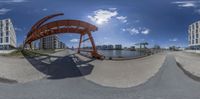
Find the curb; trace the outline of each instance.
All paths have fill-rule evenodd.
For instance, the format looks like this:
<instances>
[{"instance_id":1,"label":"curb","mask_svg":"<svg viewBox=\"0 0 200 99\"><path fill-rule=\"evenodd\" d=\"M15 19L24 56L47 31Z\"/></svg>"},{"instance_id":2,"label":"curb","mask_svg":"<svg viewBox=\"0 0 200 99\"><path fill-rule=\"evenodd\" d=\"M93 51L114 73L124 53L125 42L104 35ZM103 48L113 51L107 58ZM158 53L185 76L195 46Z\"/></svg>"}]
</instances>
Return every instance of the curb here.
<instances>
[{"instance_id":1,"label":"curb","mask_svg":"<svg viewBox=\"0 0 200 99\"><path fill-rule=\"evenodd\" d=\"M194 80L200 82L200 77L195 75L183 68L183 67L180 63L176 62L178 67L189 77Z\"/></svg>"},{"instance_id":2,"label":"curb","mask_svg":"<svg viewBox=\"0 0 200 99\"><path fill-rule=\"evenodd\" d=\"M151 55L144 55L142 56L135 57L125 58L114 58L110 59L109 58L107 59L103 59L105 60L118 61L130 60L142 58L149 56Z\"/></svg>"},{"instance_id":3,"label":"curb","mask_svg":"<svg viewBox=\"0 0 200 99\"><path fill-rule=\"evenodd\" d=\"M0 77L0 83L3 83L12 84L19 83L15 80L14 80L3 78Z\"/></svg>"}]
</instances>

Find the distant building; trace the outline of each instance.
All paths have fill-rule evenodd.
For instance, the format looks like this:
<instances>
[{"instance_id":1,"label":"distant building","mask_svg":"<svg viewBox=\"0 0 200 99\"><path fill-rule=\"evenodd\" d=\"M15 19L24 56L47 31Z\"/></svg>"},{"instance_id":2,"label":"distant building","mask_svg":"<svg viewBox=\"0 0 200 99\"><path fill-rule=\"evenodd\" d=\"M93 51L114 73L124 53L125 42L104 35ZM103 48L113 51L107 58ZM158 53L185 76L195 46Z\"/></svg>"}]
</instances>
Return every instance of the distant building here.
<instances>
[{"instance_id":1,"label":"distant building","mask_svg":"<svg viewBox=\"0 0 200 99\"><path fill-rule=\"evenodd\" d=\"M113 49L121 50L122 49L122 45L114 45L116 46L112 45L99 45L95 47L99 50L115 50Z\"/></svg>"},{"instance_id":2,"label":"distant building","mask_svg":"<svg viewBox=\"0 0 200 99\"><path fill-rule=\"evenodd\" d=\"M58 41L58 47L59 49L63 49L67 47L66 46L65 43L64 43L60 41Z\"/></svg>"},{"instance_id":3,"label":"distant building","mask_svg":"<svg viewBox=\"0 0 200 99\"><path fill-rule=\"evenodd\" d=\"M189 24L188 35L188 41L190 49L192 49L199 50L200 48L200 21L196 21L198 22L195 22L190 25Z\"/></svg>"},{"instance_id":4,"label":"distant building","mask_svg":"<svg viewBox=\"0 0 200 99\"><path fill-rule=\"evenodd\" d=\"M102 47L102 50L106 50L108 46L106 45L102 45L101 49Z\"/></svg>"},{"instance_id":5,"label":"distant building","mask_svg":"<svg viewBox=\"0 0 200 99\"><path fill-rule=\"evenodd\" d=\"M137 50L136 49L135 46L131 46L129 49L133 51Z\"/></svg>"},{"instance_id":6,"label":"distant building","mask_svg":"<svg viewBox=\"0 0 200 99\"><path fill-rule=\"evenodd\" d=\"M37 42L32 42L31 47L32 45L32 49L38 49L37 44Z\"/></svg>"},{"instance_id":7,"label":"distant building","mask_svg":"<svg viewBox=\"0 0 200 99\"><path fill-rule=\"evenodd\" d=\"M113 50L114 49L113 45L108 45L107 48L109 50Z\"/></svg>"},{"instance_id":8,"label":"distant building","mask_svg":"<svg viewBox=\"0 0 200 99\"><path fill-rule=\"evenodd\" d=\"M0 50L9 50L15 48L16 48L16 34L12 23L10 19L3 19L5 20L0 20Z\"/></svg>"},{"instance_id":9,"label":"distant building","mask_svg":"<svg viewBox=\"0 0 200 99\"><path fill-rule=\"evenodd\" d=\"M101 50L102 48L103 47L99 45L97 46L96 47L97 50Z\"/></svg>"},{"instance_id":10,"label":"distant building","mask_svg":"<svg viewBox=\"0 0 200 99\"><path fill-rule=\"evenodd\" d=\"M103 45L101 46L97 46L97 49L106 50L110 50L114 49L114 46L112 45Z\"/></svg>"},{"instance_id":11,"label":"distant building","mask_svg":"<svg viewBox=\"0 0 200 99\"><path fill-rule=\"evenodd\" d=\"M64 43L60 41L59 40L58 36L56 35L52 35L50 36L45 37L41 39L40 38L39 47L41 49L62 49L66 48L66 47L65 43Z\"/></svg>"},{"instance_id":12,"label":"distant building","mask_svg":"<svg viewBox=\"0 0 200 99\"><path fill-rule=\"evenodd\" d=\"M59 40L58 42L58 36L56 35L53 35L45 37L41 39L40 40L40 49L54 49L58 48L58 44Z\"/></svg>"},{"instance_id":13,"label":"distant building","mask_svg":"<svg viewBox=\"0 0 200 99\"><path fill-rule=\"evenodd\" d=\"M115 49L117 50L121 50L122 49L122 45L118 44L120 45L115 45Z\"/></svg>"}]
</instances>

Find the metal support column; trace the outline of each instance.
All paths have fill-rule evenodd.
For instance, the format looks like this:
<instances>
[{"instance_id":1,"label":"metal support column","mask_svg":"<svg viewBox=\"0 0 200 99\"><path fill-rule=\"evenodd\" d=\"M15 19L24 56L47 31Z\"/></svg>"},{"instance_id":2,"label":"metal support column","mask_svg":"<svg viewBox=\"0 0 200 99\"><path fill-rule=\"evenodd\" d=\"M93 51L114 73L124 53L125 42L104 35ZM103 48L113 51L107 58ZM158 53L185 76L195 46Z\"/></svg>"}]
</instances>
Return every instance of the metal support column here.
<instances>
[{"instance_id":1,"label":"metal support column","mask_svg":"<svg viewBox=\"0 0 200 99\"><path fill-rule=\"evenodd\" d=\"M81 34L80 37L79 45L78 49L78 53L80 53L80 49L81 47L83 34Z\"/></svg>"}]
</instances>

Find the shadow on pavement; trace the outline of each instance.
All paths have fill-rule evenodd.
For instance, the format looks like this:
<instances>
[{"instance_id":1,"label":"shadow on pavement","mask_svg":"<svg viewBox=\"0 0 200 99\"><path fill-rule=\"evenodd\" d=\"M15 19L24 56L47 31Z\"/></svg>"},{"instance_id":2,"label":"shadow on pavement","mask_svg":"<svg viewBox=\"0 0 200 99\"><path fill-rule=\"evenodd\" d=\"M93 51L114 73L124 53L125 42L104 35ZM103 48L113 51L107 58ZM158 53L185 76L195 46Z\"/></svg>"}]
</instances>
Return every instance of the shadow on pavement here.
<instances>
[{"instance_id":1,"label":"shadow on pavement","mask_svg":"<svg viewBox=\"0 0 200 99\"><path fill-rule=\"evenodd\" d=\"M32 66L35 68L39 71L49 76L48 79L62 79L66 78L79 77L87 75L91 73L93 69L94 66L88 63L94 60L94 59L89 60L91 61L81 61L74 55L69 55L64 57L50 56L39 56L43 58L39 58L38 60L38 57L29 57L26 55L23 56L32 64ZM43 60L49 60L49 63L44 62ZM51 61L53 58L57 60L54 61Z\"/></svg>"}]
</instances>

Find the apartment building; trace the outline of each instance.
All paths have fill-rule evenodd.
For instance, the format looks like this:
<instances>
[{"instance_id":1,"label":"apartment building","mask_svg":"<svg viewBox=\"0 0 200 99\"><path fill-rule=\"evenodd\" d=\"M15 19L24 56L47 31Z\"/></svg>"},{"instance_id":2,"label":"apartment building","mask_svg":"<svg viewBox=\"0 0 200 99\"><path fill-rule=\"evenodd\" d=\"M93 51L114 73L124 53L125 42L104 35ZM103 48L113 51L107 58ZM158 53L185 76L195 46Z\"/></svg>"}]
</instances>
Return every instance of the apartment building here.
<instances>
[{"instance_id":1,"label":"apartment building","mask_svg":"<svg viewBox=\"0 0 200 99\"><path fill-rule=\"evenodd\" d=\"M11 19L2 19L4 20L0 20L0 50L10 50L16 48L16 35L13 25L11 21Z\"/></svg>"},{"instance_id":2,"label":"apartment building","mask_svg":"<svg viewBox=\"0 0 200 99\"><path fill-rule=\"evenodd\" d=\"M59 41L59 39L57 35L53 35L45 37L41 39L40 38L39 47L41 49L64 49L66 46L63 42Z\"/></svg>"},{"instance_id":3,"label":"apartment building","mask_svg":"<svg viewBox=\"0 0 200 99\"><path fill-rule=\"evenodd\" d=\"M40 40L40 49L54 49L58 48L58 36L56 35L52 35L50 36L45 37L41 39Z\"/></svg>"},{"instance_id":4,"label":"apartment building","mask_svg":"<svg viewBox=\"0 0 200 99\"><path fill-rule=\"evenodd\" d=\"M196 21L198 22L195 22L190 25L189 24L188 33L188 41L190 49L199 50L200 48L200 35L199 37L200 33L200 21Z\"/></svg>"}]
</instances>

